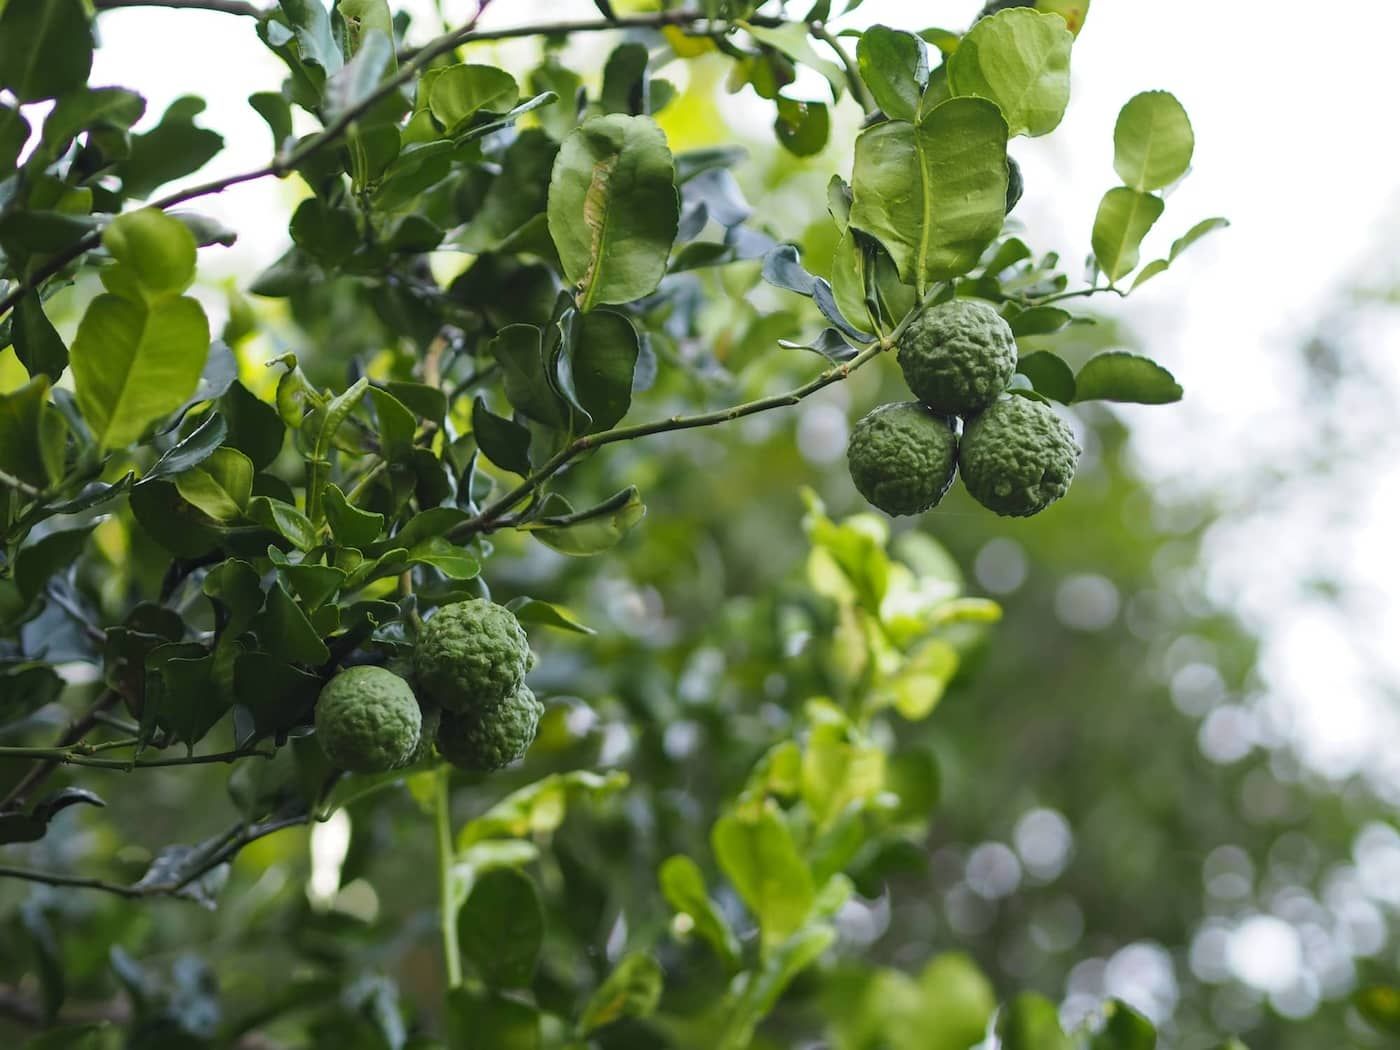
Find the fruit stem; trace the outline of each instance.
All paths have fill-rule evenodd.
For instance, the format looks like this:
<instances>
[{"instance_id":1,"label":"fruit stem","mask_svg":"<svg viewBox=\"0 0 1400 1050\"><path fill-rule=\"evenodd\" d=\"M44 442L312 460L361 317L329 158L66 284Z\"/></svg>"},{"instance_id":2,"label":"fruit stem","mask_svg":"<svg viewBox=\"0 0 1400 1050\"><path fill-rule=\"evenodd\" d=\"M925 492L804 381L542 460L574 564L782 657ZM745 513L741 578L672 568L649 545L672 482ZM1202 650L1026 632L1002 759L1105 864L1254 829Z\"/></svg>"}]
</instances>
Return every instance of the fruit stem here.
<instances>
[{"instance_id":1,"label":"fruit stem","mask_svg":"<svg viewBox=\"0 0 1400 1050\"><path fill-rule=\"evenodd\" d=\"M458 942L456 896L453 886L453 869L455 858L452 837L450 806L450 771L444 767L438 772L434 808L439 886L440 929L448 989L459 987L462 982L460 947Z\"/></svg>"}]
</instances>

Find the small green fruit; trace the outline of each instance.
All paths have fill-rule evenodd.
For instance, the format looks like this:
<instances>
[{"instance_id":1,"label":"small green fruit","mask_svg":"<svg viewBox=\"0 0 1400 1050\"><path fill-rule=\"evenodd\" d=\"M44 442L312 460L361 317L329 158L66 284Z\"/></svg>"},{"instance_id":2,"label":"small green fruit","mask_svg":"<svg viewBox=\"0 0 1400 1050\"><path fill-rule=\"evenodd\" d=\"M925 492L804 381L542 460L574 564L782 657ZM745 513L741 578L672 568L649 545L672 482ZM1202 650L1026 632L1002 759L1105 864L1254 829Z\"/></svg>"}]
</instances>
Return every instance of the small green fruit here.
<instances>
[{"instance_id":1,"label":"small green fruit","mask_svg":"<svg viewBox=\"0 0 1400 1050\"><path fill-rule=\"evenodd\" d=\"M855 486L869 503L893 516L920 514L938 503L951 485L956 470L957 440L950 421L913 401L877 406L853 427L847 450L848 467Z\"/></svg>"},{"instance_id":2,"label":"small green fruit","mask_svg":"<svg viewBox=\"0 0 1400 1050\"><path fill-rule=\"evenodd\" d=\"M898 360L910 391L927 406L942 415L968 415L984 409L1006 390L1014 374L1017 361L1017 347L1010 326L990 304L976 299L955 299L921 314L908 328L898 343Z\"/></svg>"},{"instance_id":3,"label":"small green fruit","mask_svg":"<svg viewBox=\"0 0 1400 1050\"><path fill-rule=\"evenodd\" d=\"M450 712L463 712L498 704L518 688L533 659L524 630L510 611L485 599L473 599L441 607L425 624L414 653L415 678L428 699Z\"/></svg>"},{"instance_id":4,"label":"small green fruit","mask_svg":"<svg viewBox=\"0 0 1400 1050\"><path fill-rule=\"evenodd\" d=\"M370 773L386 771L397 767L411 755L419 742L422 719L418 703L411 688L404 679L381 667L357 666L342 671L321 690L315 709L316 738L334 766L354 772Z\"/></svg>"},{"instance_id":5,"label":"small green fruit","mask_svg":"<svg viewBox=\"0 0 1400 1050\"><path fill-rule=\"evenodd\" d=\"M523 756L535 737L544 708L527 686L521 685L513 694L497 705L464 713L444 711L436 735L437 750L447 761L464 770L476 772L490 772L503 768Z\"/></svg>"},{"instance_id":6,"label":"small green fruit","mask_svg":"<svg viewBox=\"0 0 1400 1050\"><path fill-rule=\"evenodd\" d=\"M1018 395L1000 400L966 424L959 453L959 466L964 485L977 502L1003 516L1029 516L1041 511L1066 494L1073 479L1081 450L1068 427L1048 405Z\"/></svg>"}]
</instances>

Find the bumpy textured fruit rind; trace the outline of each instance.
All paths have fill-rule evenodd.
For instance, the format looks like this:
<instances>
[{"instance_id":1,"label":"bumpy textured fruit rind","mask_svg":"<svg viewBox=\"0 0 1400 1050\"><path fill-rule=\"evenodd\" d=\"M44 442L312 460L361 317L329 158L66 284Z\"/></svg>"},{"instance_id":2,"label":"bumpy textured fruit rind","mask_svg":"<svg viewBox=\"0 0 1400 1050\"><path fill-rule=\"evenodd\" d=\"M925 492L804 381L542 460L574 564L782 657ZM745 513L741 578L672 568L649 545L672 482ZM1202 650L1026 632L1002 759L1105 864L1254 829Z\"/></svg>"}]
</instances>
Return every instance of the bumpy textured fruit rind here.
<instances>
[{"instance_id":1,"label":"bumpy textured fruit rind","mask_svg":"<svg viewBox=\"0 0 1400 1050\"><path fill-rule=\"evenodd\" d=\"M950 421L915 401L878 406L854 425L847 448L848 469L856 488L870 504L894 516L920 514L937 504L950 487L956 471L957 439Z\"/></svg>"},{"instance_id":2,"label":"bumpy textured fruit rind","mask_svg":"<svg viewBox=\"0 0 1400 1050\"><path fill-rule=\"evenodd\" d=\"M510 611L485 599L473 599L441 607L426 623L415 648L414 665L417 683L428 699L450 712L462 712L498 704L517 689L533 660L524 630Z\"/></svg>"},{"instance_id":3,"label":"bumpy textured fruit rind","mask_svg":"<svg viewBox=\"0 0 1400 1050\"><path fill-rule=\"evenodd\" d=\"M441 720L442 709L434 704L422 705L420 702L421 726L418 740L414 748L403 760L397 768L405 768L418 765L431 757L433 753L435 736Z\"/></svg>"},{"instance_id":4,"label":"bumpy textured fruit rind","mask_svg":"<svg viewBox=\"0 0 1400 1050\"><path fill-rule=\"evenodd\" d=\"M985 409L1006 390L1014 374L1017 361L1017 348L1011 328L992 306L979 300L957 299L921 314L908 328L898 343L898 360L906 382L915 397L941 415L968 415Z\"/></svg>"},{"instance_id":5,"label":"bumpy textured fruit rind","mask_svg":"<svg viewBox=\"0 0 1400 1050\"><path fill-rule=\"evenodd\" d=\"M382 772L398 767L419 744L422 720L418 703L410 686L404 679L381 667L359 666L343 670L322 689L315 708L316 737L330 761L339 768L360 773Z\"/></svg>"},{"instance_id":6,"label":"bumpy textured fruit rind","mask_svg":"<svg viewBox=\"0 0 1400 1050\"><path fill-rule=\"evenodd\" d=\"M1017 517L1035 515L1065 495L1071 485L1081 451L1070 429L1048 405L1018 395L1002 399L966 423L959 451L959 466L964 485L979 503L1000 515Z\"/></svg>"},{"instance_id":7,"label":"bumpy textured fruit rind","mask_svg":"<svg viewBox=\"0 0 1400 1050\"><path fill-rule=\"evenodd\" d=\"M464 713L444 711L436 735L437 749L444 759L461 769L476 772L490 772L501 769L522 757L534 740L544 708L528 687L521 685L513 694L497 705Z\"/></svg>"}]
</instances>

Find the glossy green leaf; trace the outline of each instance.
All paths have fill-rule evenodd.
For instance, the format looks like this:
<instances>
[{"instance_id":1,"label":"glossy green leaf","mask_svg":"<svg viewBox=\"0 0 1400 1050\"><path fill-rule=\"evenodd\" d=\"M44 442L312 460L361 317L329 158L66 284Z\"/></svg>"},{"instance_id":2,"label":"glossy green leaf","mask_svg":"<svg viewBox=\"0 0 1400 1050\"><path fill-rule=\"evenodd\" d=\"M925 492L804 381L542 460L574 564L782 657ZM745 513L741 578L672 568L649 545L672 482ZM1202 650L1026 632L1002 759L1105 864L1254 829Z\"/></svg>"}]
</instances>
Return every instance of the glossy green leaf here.
<instances>
[{"instance_id":1,"label":"glossy green leaf","mask_svg":"<svg viewBox=\"0 0 1400 1050\"><path fill-rule=\"evenodd\" d=\"M1091 243L1097 262L1112 283L1133 272L1139 263L1141 242L1161 215L1165 205L1160 197L1117 186L1107 192L1101 202L1094 224Z\"/></svg>"},{"instance_id":2,"label":"glossy green leaf","mask_svg":"<svg viewBox=\"0 0 1400 1050\"><path fill-rule=\"evenodd\" d=\"M212 568L206 576L202 585L203 592L222 606L228 619L223 626L223 638L235 638L247 631L262 608L265 597L258 572L245 561L231 559Z\"/></svg>"},{"instance_id":3,"label":"glossy green leaf","mask_svg":"<svg viewBox=\"0 0 1400 1050\"><path fill-rule=\"evenodd\" d=\"M830 125L829 109L825 103L813 101L799 101L780 96L776 100L776 114L774 129L780 143L793 155L803 157L815 156L825 147L829 137Z\"/></svg>"},{"instance_id":4,"label":"glossy green leaf","mask_svg":"<svg viewBox=\"0 0 1400 1050\"><path fill-rule=\"evenodd\" d=\"M1043 135L1055 130L1063 117L1070 95L1070 56L1074 38L1060 16L1043 14L1027 8L1012 8L980 20L963 38L948 63L948 85L953 97L974 96L994 101L1005 117L1011 135Z\"/></svg>"},{"instance_id":5,"label":"glossy green leaf","mask_svg":"<svg viewBox=\"0 0 1400 1050\"><path fill-rule=\"evenodd\" d=\"M154 480L137 486L131 491L130 506L137 521L149 537L171 554L186 558L201 557L218 545L222 536L215 523L195 507L181 498L173 483L165 480Z\"/></svg>"},{"instance_id":6,"label":"glossy green leaf","mask_svg":"<svg viewBox=\"0 0 1400 1050\"><path fill-rule=\"evenodd\" d=\"M1049 351L1037 351L1020 356L1016 370L1027 377L1035 391L1045 396L1066 404L1075 401L1076 385L1073 370L1061 357Z\"/></svg>"},{"instance_id":7,"label":"glossy green leaf","mask_svg":"<svg viewBox=\"0 0 1400 1050\"><path fill-rule=\"evenodd\" d=\"M561 259L566 278L577 290L579 307L586 311L603 304L629 302L653 292L663 275L677 230L679 208L673 160L663 132L650 117L615 114L589 119L565 140L554 163L548 198L548 227Z\"/></svg>"},{"instance_id":8,"label":"glossy green leaf","mask_svg":"<svg viewBox=\"0 0 1400 1050\"><path fill-rule=\"evenodd\" d=\"M260 495L250 498L246 509L247 517L284 537L300 550L308 551L317 545L318 535L315 527L307 516L290 503Z\"/></svg>"},{"instance_id":9,"label":"glossy green leaf","mask_svg":"<svg viewBox=\"0 0 1400 1050\"><path fill-rule=\"evenodd\" d=\"M412 447L417 428L417 418L391 392L376 386L370 386L367 393L374 406L378 425L382 455L391 460L402 458Z\"/></svg>"},{"instance_id":10,"label":"glossy green leaf","mask_svg":"<svg viewBox=\"0 0 1400 1050\"><path fill-rule=\"evenodd\" d=\"M68 350L47 316L37 293L31 291L22 297L15 307L13 317L12 339L17 357L31 376L45 375L55 383L68 365Z\"/></svg>"},{"instance_id":11,"label":"glossy green leaf","mask_svg":"<svg viewBox=\"0 0 1400 1050\"><path fill-rule=\"evenodd\" d=\"M264 469L275 460L282 447L286 428L273 406L256 397L240 382L234 382L220 400L219 412L227 424L227 444L246 455L258 471Z\"/></svg>"},{"instance_id":12,"label":"glossy green leaf","mask_svg":"<svg viewBox=\"0 0 1400 1050\"><path fill-rule=\"evenodd\" d=\"M506 394L513 407L534 421L558 428L567 426L569 419L568 411L562 399L547 378L549 370L543 351L541 329L529 324L510 324L500 330L497 335L488 345L489 352L501 366Z\"/></svg>"},{"instance_id":13,"label":"glossy green leaf","mask_svg":"<svg viewBox=\"0 0 1400 1050\"><path fill-rule=\"evenodd\" d=\"M798 851L791 832L779 811L773 805L762 804L726 813L717 820L712 831L712 846L719 865L759 924L765 944L776 944L800 928L810 913L815 895L811 873Z\"/></svg>"},{"instance_id":14,"label":"glossy green leaf","mask_svg":"<svg viewBox=\"0 0 1400 1050\"><path fill-rule=\"evenodd\" d=\"M612 972L587 1001L580 1016L578 1030L581 1035L586 1035L626 1017L643 1018L651 1015L656 1009L661 999L663 979L661 968L654 958L645 953L633 952L623 957Z\"/></svg>"},{"instance_id":15,"label":"glossy green leaf","mask_svg":"<svg viewBox=\"0 0 1400 1050\"><path fill-rule=\"evenodd\" d=\"M440 536L433 536L416 544L409 550L408 558L411 563L431 565L451 579L462 580L475 578L480 573L480 563L472 553Z\"/></svg>"},{"instance_id":16,"label":"glossy green leaf","mask_svg":"<svg viewBox=\"0 0 1400 1050\"><path fill-rule=\"evenodd\" d=\"M27 603L39 595L51 576L60 571L70 568L83 551L94 526L90 524L79 528L50 532L41 539L20 550L15 562L14 575L22 597Z\"/></svg>"},{"instance_id":17,"label":"glossy green leaf","mask_svg":"<svg viewBox=\"0 0 1400 1050\"><path fill-rule=\"evenodd\" d=\"M197 507L214 520L225 523L235 521L243 515L251 495L254 470L252 462L239 451L225 447L216 450L196 466L176 475L174 480L177 490L186 501Z\"/></svg>"},{"instance_id":18,"label":"glossy green leaf","mask_svg":"<svg viewBox=\"0 0 1400 1050\"><path fill-rule=\"evenodd\" d=\"M265 649L276 658L292 663L319 666L329 658L329 651L305 614L279 580L269 590L265 607L253 627Z\"/></svg>"},{"instance_id":19,"label":"glossy green leaf","mask_svg":"<svg viewBox=\"0 0 1400 1050\"><path fill-rule=\"evenodd\" d=\"M611 310L597 310L590 313L576 313L572 315L566 356L573 388L578 402L591 418L587 433L610 429L623 419L630 406L635 370L640 351L639 337L630 319L624 314Z\"/></svg>"},{"instance_id":20,"label":"glossy green leaf","mask_svg":"<svg viewBox=\"0 0 1400 1050\"><path fill-rule=\"evenodd\" d=\"M923 41L913 34L874 24L861 35L856 51L860 75L880 109L891 119L913 122L917 119L929 70L927 51Z\"/></svg>"},{"instance_id":21,"label":"glossy green leaf","mask_svg":"<svg viewBox=\"0 0 1400 1050\"><path fill-rule=\"evenodd\" d=\"M1122 108L1115 126L1114 137L1115 150L1114 167L1126 186L1136 191L1149 191L1163 188L1177 181L1189 168L1194 148L1194 133L1185 110L1174 96L1165 91L1152 91L1137 95Z\"/></svg>"},{"instance_id":22,"label":"glossy green leaf","mask_svg":"<svg viewBox=\"0 0 1400 1050\"><path fill-rule=\"evenodd\" d=\"M609 56L604 68L602 88L598 97L602 112L635 115L648 113L648 52L645 45L634 42L627 42L617 46Z\"/></svg>"},{"instance_id":23,"label":"glossy green leaf","mask_svg":"<svg viewBox=\"0 0 1400 1050\"><path fill-rule=\"evenodd\" d=\"M21 103L50 98L84 87L92 65L93 47L87 12L81 0L10 0L0 11L0 86L11 90Z\"/></svg>"},{"instance_id":24,"label":"glossy green leaf","mask_svg":"<svg viewBox=\"0 0 1400 1050\"><path fill-rule=\"evenodd\" d=\"M504 113L514 107L519 97L518 85L510 74L493 66L469 64L461 64L445 68L432 79L428 106L432 114L450 134L457 132L479 112Z\"/></svg>"},{"instance_id":25,"label":"glossy green leaf","mask_svg":"<svg viewBox=\"0 0 1400 1050\"><path fill-rule=\"evenodd\" d=\"M501 161L501 172L492 182L481 204L464 230L454 239L454 243L469 251L508 250L525 227L538 219L546 210L550 177L559 146L541 131L527 128L512 142Z\"/></svg>"},{"instance_id":26,"label":"glossy green leaf","mask_svg":"<svg viewBox=\"0 0 1400 1050\"><path fill-rule=\"evenodd\" d=\"M702 872L693 859L684 855L674 855L663 862L658 873L663 895L677 913L686 917L692 930L713 948L727 965L733 965L738 962L740 948L737 938L717 906L708 894Z\"/></svg>"},{"instance_id":27,"label":"glossy green leaf","mask_svg":"<svg viewBox=\"0 0 1400 1050\"><path fill-rule=\"evenodd\" d=\"M1010 326L1014 335L1020 337L1050 334L1060 330L1072 323L1074 317L1066 311L1053 306L1041 306L1024 310L1010 319Z\"/></svg>"},{"instance_id":28,"label":"glossy green leaf","mask_svg":"<svg viewBox=\"0 0 1400 1050\"><path fill-rule=\"evenodd\" d=\"M289 227L291 235L296 244L317 259L333 266L342 263L352 255L361 242L361 234L353 212L350 208L332 206L314 196L303 201L294 212Z\"/></svg>"},{"instance_id":29,"label":"glossy green leaf","mask_svg":"<svg viewBox=\"0 0 1400 1050\"><path fill-rule=\"evenodd\" d=\"M1075 401L1101 400L1147 404L1163 404L1179 401L1184 392L1169 371L1148 358L1125 351L1106 351L1093 356L1080 370L1075 379Z\"/></svg>"},{"instance_id":30,"label":"glossy green leaf","mask_svg":"<svg viewBox=\"0 0 1400 1050\"><path fill-rule=\"evenodd\" d=\"M135 443L150 425L180 407L196 390L210 345L209 325L202 308L193 298L179 297L148 305L105 293L90 302L70 350L70 365L75 381L78 404L100 447L107 449Z\"/></svg>"},{"instance_id":31,"label":"glossy green leaf","mask_svg":"<svg viewBox=\"0 0 1400 1050\"><path fill-rule=\"evenodd\" d=\"M532 469L529 457L531 437L528 427L493 413L487 407L484 399L479 394L473 402L472 419L472 432L482 453L495 465L522 476L528 475Z\"/></svg>"},{"instance_id":32,"label":"glossy green leaf","mask_svg":"<svg viewBox=\"0 0 1400 1050\"><path fill-rule=\"evenodd\" d=\"M839 64L819 56L813 47L807 27L799 22L790 22L774 27L765 27L744 21L743 26L747 32L760 42L781 52L793 60L819 73L826 79L832 90L834 100L839 100L846 84L843 68Z\"/></svg>"},{"instance_id":33,"label":"glossy green leaf","mask_svg":"<svg viewBox=\"0 0 1400 1050\"><path fill-rule=\"evenodd\" d=\"M893 120L865 130L857 139L852 184L851 225L878 239L890 253L904 282L921 287L969 272L1002 229L1008 174L1006 162L1007 126L995 104L981 99L961 98L944 102L923 116L918 124Z\"/></svg>"},{"instance_id":34,"label":"glossy green leaf","mask_svg":"<svg viewBox=\"0 0 1400 1050\"><path fill-rule=\"evenodd\" d=\"M354 548L362 548L374 542L383 530L385 520L382 514L365 511L348 503L345 496L335 484L327 484L323 497L326 517L337 543Z\"/></svg>"},{"instance_id":35,"label":"glossy green leaf","mask_svg":"<svg viewBox=\"0 0 1400 1050\"><path fill-rule=\"evenodd\" d=\"M525 987L531 982L538 962L545 931L543 910L538 892L532 879L514 869L502 868L487 872L478 878L457 917L458 935L462 953L475 967L479 976L490 986L501 988Z\"/></svg>"}]
</instances>

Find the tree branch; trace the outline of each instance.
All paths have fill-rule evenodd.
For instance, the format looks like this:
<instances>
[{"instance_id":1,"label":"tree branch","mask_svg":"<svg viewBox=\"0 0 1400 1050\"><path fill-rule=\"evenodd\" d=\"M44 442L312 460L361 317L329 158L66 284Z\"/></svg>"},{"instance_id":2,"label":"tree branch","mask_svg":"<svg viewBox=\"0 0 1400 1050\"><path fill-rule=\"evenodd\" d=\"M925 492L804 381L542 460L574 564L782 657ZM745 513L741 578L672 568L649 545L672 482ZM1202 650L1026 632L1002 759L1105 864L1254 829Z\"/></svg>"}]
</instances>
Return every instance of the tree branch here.
<instances>
[{"instance_id":1,"label":"tree branch","mask_svg":"<svg viewBox=\"0 0 1400 1050\"><path fill-rule=\"evenodd\" d=\"M609 430L580 437L569 443L515 488L490 504L474 517L456 526L449 534L449 538L458 543L476 534L492 531L504 514L524 500L544 482L582 453L605 445L661 433L716 425L780 407L794 405L827 386L843 380L894 344L906 325L902 325L890 336L871 345L849 361L825 371L807 383L793 390L723 409L687 416L678 416Z\"/></svg>"},{"instance_id":2,"label":"tree branch","mask_svg":"<svg viewBox=\"0 0 1400 1050\"><path fill-rule=\"evenodd\" d=\"M242 0L93 0L94 6L98 12L117 9L140 7L159 7L176 9L199 10L251 17L261 20L269 16L270 12Z\"/></svg>"},{"instance_id":3,"label":"tree branch","mask_svg":"<svg viewBox=\"0 0 1400 1050\"><path fill-rule=\"evenodd\" d=\"M68 747L38 747L0 746L0 759L46 759L58 764L126 771L134 769L225 763L231 763L246 757L272 758L275 753L251 749L240 749L197 755L162 757L143 760L108 759L96 757L84 750L82 744Z\"/></svg>"},{"instance_id":4,"label":"tree branch","mask_svg":"<svg viewBox=\"0 0 1400 1050\"><path fill-rule=\"evenodd\" d=\"M310 812L257 824L235 825L216 841L216 845L197 866L174 880L155 883L124 884L93 877L77 876L11 866L0 866L0 878L10 878L62 887L93 889L131 899L177 895L182 890L220 865L230 860L246 845L280 831L308 823L312 818Z\"/></svg>"}]
</instances>

